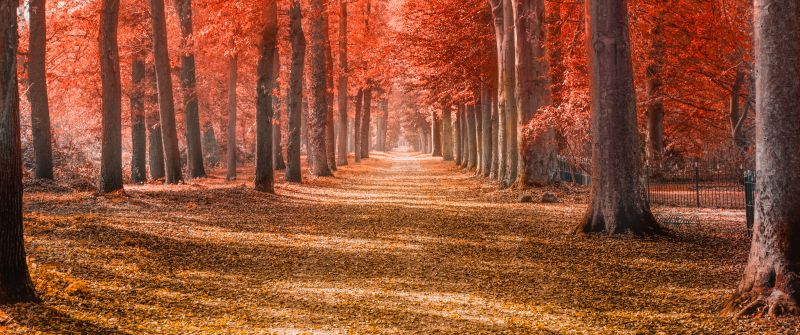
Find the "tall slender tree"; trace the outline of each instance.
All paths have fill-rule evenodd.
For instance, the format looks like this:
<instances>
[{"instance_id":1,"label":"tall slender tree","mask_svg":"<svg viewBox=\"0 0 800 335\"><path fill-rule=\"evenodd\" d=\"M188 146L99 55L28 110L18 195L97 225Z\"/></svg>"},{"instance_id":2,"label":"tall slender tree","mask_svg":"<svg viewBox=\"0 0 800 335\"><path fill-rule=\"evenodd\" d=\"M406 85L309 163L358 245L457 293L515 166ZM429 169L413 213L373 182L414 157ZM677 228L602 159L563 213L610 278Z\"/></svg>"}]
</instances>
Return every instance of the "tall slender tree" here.
<instances>
[{"instance_id":1,"label":"tall slender tree","mask_svg":"<svg viewBox=\"0 0 800 335\"><path fill-rule=\"evenodd\" d=\"M279 93L280 87L278 79L278 75L280 71L280 60L279 52L276 51L276 55L274 59L273 70L275 81L273 84L273 92L275 92L272 98L272 102L274 113L272 124L272 152L273 166L275 170L282 170L286 169L286 166L283 155L282 132L283 125L281 111L281 101Z\"/></svg>"},{"instance_id":2,"label":"tall slender tree","mask_svg":"<svg viewBox=\"0 0 800 335\"><path fill-rule=\"evenodd\" d=\"M226 180L235 180L237 177L237 163L238 151L236 131L237 129L237 113L238 109L237 104L238 63L238 54L235 53L228 58L228 108L227 141L227 152L226 167L227 171Z\"/></svg>"},{"instance_id":3,"label":"tall slender tree","mask_svg":"<svg viewBox=\"0 0 800 335\"><path fill-rule=\"evenodd\" d=\"M22 171L22 155L20 133L20 120L17 66L18 37L17 26L17 0L0 0L0 172L0 233L0 304L38 301L27 267L23 233L23 194Z\"/></svg>"},{"instance_id":4,"label":"tall slender tree","mask_svg":"<svg viewBox=\"0 0 800 335\"><path fill-rule=\"evenodd\" d=\"M194 54L193 31L192 0L176 0L174 3L179 17L181 34L181 62L180 81L183 100L186 134L186 139L188 158L188 172L190 178L200 178L206 176L203 159L202 148L202 137L201 133L196 82L196 64Z\"/></svg>"},{"instance_id":5,"label":"tall slender tree","mask_svg":"<svg viewBox=\"0 0 800 335\"><path fill-rule=\"evenodd\" d=\"M432 146L433 144L432 153L432 157L442 157L442 142L441 129L442 123L440 118L437 114L435 110L431 110L432 137Z\"/></svg>"},{"instance_id":6,"label":"tall slender tree","mask_svg":"<svg viewBox=\"0 0 800 335\"><path fill-rule=\"evenodd\" d=\"M153 180L158 180L165 177L165 169L164 150L161 127L159 118L158 91L154 65L146 63L145 76L146 94L146 120L148 132L148 161L150 177Z\"/></svg>"},{"instance_id":7,"label":"tall slender tree","mask_svg":"<svg viewBox=\"0 0 800 335\"><path fill-rule=\"evenodd\" d=\"M132 87L130 97L131 137L132 142L131 159L131 182L139 184L146 182L147 174L146 163L147 165L146 149L147 143L145 117L146 118L144 97L145 93L145 73L146 69L145 58L145 54L142 50L134 52L131 67L131 77ZM143 47L140 43L137 47Z\"/></svg>"},{"instance_id":8,"label":"tall slender tree","mask_svg":"<svg viewBox=\"0 0 800 335\"><path fill-rule=\"evenodd\" d=\"M312 174L318 176L332 176L327 157L326 135L328 116L327 78L325 35L325 18L326 12L324 0L311 0L309 13L310 31L310 86L310 103L311 109L309 114L310 122L309 161Z\"/></svg>"},{"instance_id":9,"label":"tall slender tree","mask_svg":"<svg viewBox=\"0 0 800 335\"><path fill-rule=\"evenodd\" d=\"M119 12L119 0L104 0L100 26L100 56L102 91L102 139L100 192L114 192L123 188L121 147L122 143L121 128L121 85L118 42L117 36Z\"/></svg>"},{"instance_id":10,"label":"tall slender tree","mask_svg":"<svg viewBox=\"0 0 800 335\"><path fill-rule=\"evenodd\" d=\"M46 73L46 40L47 36L46 21L46 0L31 0L29 4L29 17L30 23L28 61L27 65L29 82L28 97L31 107L32 136L35 162L34 169L34 177L41 179L53 179L53 167L51 130Z\"/></svg>"},{"instance_id":11,"label":"tall slender tree","mask_svg":"<svg viewBox=\"0 0 800 335\"><path fill-rule=\"evenodd\" d=\"M338 42L339 54L339 62L338 97L338 109L339 133L337 146L338 152L337 164L343 166L348 164L348 152L347 148L348 136L348 70L348 51L347 53L348 41L347 37L348 33L348 22L347 0L339 0L340 5L339 26L339 38Z\"/></svg>"},{"instance_id":12,"label":"tall slender tree","mask_svg":"<svg viewBox=\"0 0 800 335\"><path fill-rule=\"evenodd\" d=\"M449 100L445 101L447 102L442 103L442 148L443 146L442 154L445 161L453 161L453 140L451 106Z\"/></svg>"},{"instance_id":13,"label":"tall slender tree","mask_svg":"<svg viewBox=\"0 0 800 335\"><path fill-rule=\"evenodd\" d=\"M591 95L592 173L593 181L590 196L590 205L586 215L577 228L578 232L594 232L608 234L632 233L638 235L653 235L663 231L652 215L646 196L642 177L640 140L638 133L629 36L627 0L590 0L588 5L589 23L586 30L590 40L589 53L591 73Z\"/></svg>"},{"instance_id":14,"label":"tall slender tree","mask_svg":"<svg viewBox=\"0 0 800 335\"><path fill-rule=\"evenodd\" d=\"M264 13L265 17L264 25L261 35L260 50L257 71L256 114L256 158L255 189L261 192L274 193L274 179L272 147L272 125L273 113L272 96L278 73L274 72L277 53L277 37L278 31L277 0L267 0Z\"/></svg>"},{"instance_id":15,"label":"tall slender tree","mask_svg":"<svg viewBox=\"0 0 800 335\"><path fill-rule=\"evenodd\" d=\"M363 88L359 88L356 98L355 103L354 131L354 141L355 161L360 162L362 156L362 152L361 148L362 144L361 129L362 116L363 102L364 92Z\"/></svg>"},{"instance_id":16,"label":"tall slender tree","mask_svg":"<svg viewBox=\"0 0 800 335\"><path fill-rule=\"evenodd\" d=\"M362 118L361 127L361 158L369 158L369 154L371 149L371 117L372 95L372 89L371 84L367 84L369 85L364 89Z\"/></svg>"},{"instance_id":17,"label":"tall slender tree","mask_svg":"<svg viewBox=\"0 0 800 335\"><path fill-rule=\"evenodd\" d=\"M302 128L303 80L303 71L305 62L306 42L302 27L302 17L300 0L293 0L289 13L290 19L290 36L292 47L292 59L289 85L288 128L287 163L287 169L285 177L288 182L302 183L301 158Z\"/></svg>"},{"instance_id":18,"label":"tall slender tree","mask_svg":"<svg viewBox=\"0 0 800 335\"><path fill-rule=\"evenodd\" d=\"M800 83L797 79L800 75L800 3L790 0L755 0L754 22L755 32L756 110L756 183L755 220L748 262L738 288L728 309L738 315L759 314L772 317L789 314L796 315L800 313L800 278L797 274L800 264L800 181L795 172L800 163L800 155L797 150L800 145Z\"/></svg>"},{"instance_id":19,"label":"tall slender tree","mask_svg":"<svg viewBox=\"0 0 800 335\"><path fill-rule=\"evenodd\" d=\"M166 184L177 184L183 181L182 174L174 107L172 78L170 71L170 62L168 52L167 35L164 0L150 0L153 31L153 44L159 102L160 125L164 150Z\"/></svg>"},{"instance_id":20,"label":"tall slender tree","mask_svg":"<svg viewBox=\"0 0 800 335\"><path fill-rule=\"evenodd\" d=\"M484 85L482 91L482 105L483 105L480 117L482 121L482 134L481 138L482 144L481 157L480 161L481 165L480 171L482 175L486 177L490 176L492 161L492 154L495 149L492 142L493 132L493 123L491 122L491 118L494 102L492 99L492 88L488 85Z\"/></svg>"},{"instance_id":21,"label":"tall slender tree","mask_svg":"<svg viewBox=\"0 0 800 335\"><path fill-rule=\"evenodd\" d=\"M333 171L337 171L336 146L336 139L334 111L334 87L333 65L332 49L330 37L330 23L329 14L326 12L323 17L324 21L323 25L324 31L325 62L326 70L326 97L327 101L326 105L327 109L326 120L326 156L329 168Z\"/></svg>"}]
</instances>

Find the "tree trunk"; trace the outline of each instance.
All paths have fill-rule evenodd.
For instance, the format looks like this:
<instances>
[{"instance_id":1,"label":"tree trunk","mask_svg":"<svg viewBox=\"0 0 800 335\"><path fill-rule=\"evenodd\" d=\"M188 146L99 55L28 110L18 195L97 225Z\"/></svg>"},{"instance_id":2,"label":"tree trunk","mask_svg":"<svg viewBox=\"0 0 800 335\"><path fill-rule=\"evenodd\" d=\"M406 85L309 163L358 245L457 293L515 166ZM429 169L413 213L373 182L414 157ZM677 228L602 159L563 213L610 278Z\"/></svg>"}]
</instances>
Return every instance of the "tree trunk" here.
<instances>
[{"instance_id":1,"label":"tree trunk","mask_svg":"<svg viewBox=\"0 0 800 335\"><path fill-rule=\"evenodd\" d=\"M203 159L201 140L201 133L198 106L198 101L196 85L196 67L194 53L192 11L192 5L191 0L175 0L175 6L179 17L181 32L181 65L180 78L184 108L184 113L186 128L186 136L189 178L201 178L206 176Z\"/></svg>"},{"instance_id":2,"label":"tree trunk","mask_svg":"<svg viewBox=\"0 0 800 335\"><path fill-rule=\"evenodd\" d=\"M273 116L272 93L274 86L277 81L277 74L274 67L277 55L277 39L278 29L277 0L267 0L265 8L265 21L262 32L259 59L257 65L256 121L256 157L255 188L258 192L274 193L274 172L272 158L272 122Z\"/></svg>"},{"instance_id":3,"label":"tree trunk","mask_svg":"<svg viewBox=\"0 0 800 335\"><path fill-rule=\"evenodd\" d=\"M475 103L468 105L466 110L467 130L468 135L467 138L468 143L467 145L469 152L467 166L467 170L475 170L477 167L477 159L478 155L477 150L477 129L476 116L478 107Z\"/></svg>"},{"instance_id":4,"label":"tree trunk","mask_svg":"<svg viewBox=\"0 0 800 335\"><path fill-rule=\"evenodd\" d=\"M454 159L453 154L453 130L452 123L451 106L448 101L448 103L443 103L442 110L442 156L445 161L451 161Z\"/></svg>"},{"instance_id":5,"label":"tree trunk","mask_svg":"<svg viewBox=\"0 0 800 335\"><path fill-rule=\"evenodd\" d=\"M664 98L663 85L663 65L665 61L665 42L663 33L667 6L665 2L659 2L660 8L653 26L651 30L651 39L648 52L649 63L646 68L645 72L647 92L646 114L647 118L647 157L648 163L651 168L658 169L661 167L661 157L664 146L663 139Z\"/></svg>"},{"instance_id":6,"label":"tree trunk","mask_svg":"<svg viewBox=\"0 0 800 335\"><path fill-rule=\"evenodd\" d=\"M743 277L728 311L737 306L747 306L736 314L758 314L773 317L787 314L800 315L800 279L798 275L800 259L800 181L795 174L800 161L797 149L800 145L800 83L797 79L800 75L800 65L797 61L797 56L800 52L800 3L788 0L755 0L755 51L756 95L756 139L756 181L755 221L751 246L748 260Z\"/></svg>"},{"instance_id":7,"label":"tree trunk","mask_svg":"<svg viewBox=\"0 0 800 335\"><path fill-rule=\"evenodd\" d=\"M355 162L360 162L361 158L361 138L360 134L361 130L362 115L363 99L364 92L362 88L359 88L355 103L354 131L354 142Z\"/></svg>"},{"instance_id":8,"label":"tree trunk","mask_svg":"<svg viewBox=\"0 0 800 335\"><path fill-rule=\"evenodd\" d=\"M237 177L237 163L238 151L236 131L237 129L237 102L238 62L238 55L235 54L229 58L228 93L228 118L227 141L227 173L226 180L235 180Z\"/></svg>"},{"instance_id":9,"label":"tree trunk","mask_svg":"<svg viewBox=\"0 0 800 335\"><path fill-rule=\"evenodd\" d=\"M277 95L273 97L274 117L272 142L273 146L273 165L275 170L281 171L286 169L286 165L283 154L282 131L283 125L280 99ZM277 69L273 72L277 74L279 70Z\"/></svg>"},{"instance_id":10,"label":"tree trunk","mask_svg":"<svg viewBox=\"0 0 800 335\"><path fill-rule=\"evenodd\" d=\"M380 141L380 150L384 152L388 151L387 148L388 124L389 124L389 93L387 93L386 99L383 100L382 109L382 114L381 121L382 119L381 127L381 131L379 139ZM441 126L441 118L439 121Z\"/></svg>"},{"instance_id":11,"label":"tree trunk","mask_svg":"<svg viewBox=\"0 0 800 335\"><path fill-rule=\"evenodd\" d=\"M183 181L178 143L173 94L172 78L170 72L170 61L168 53L166 21L165 16L164 0L150 0L153 31L153 40L154 56L159 96L160 124L164 149L166 180L166 184L176 184Z\"/></svg>"},{"instance_id":12,"label":"tree trunk","mask_svg":"<svg viewBox=\"0 0 800 335\"><path fill-rule=\"evenodd\" d=\"M460 105L457 105L455 113L455 121L453 126L455 129L455 136L454 140L455 148L454 146L455 160L456 166L460 166L463 159L463 153L464 151L462 145L463 142L462 139L463 134L461 125L463 120L461 113Z\"/></svg>"},{"instance_id":13,"label":"tree trunk","mask_svg":"<svg viewBox=\"0 0 800 335\"><path fill-rule=\"evenodd\" d=\"M146 148L147 144L145 118L144 92L145 62L145 55L140 52L135 52L133 58L131 67L132 83L132 87L130 97L131 133L132 146L131 159L131 181L136 184L142 184L146 182L147 176L147 161Z\"/></svg>"},{"instance_id":14,"label":"tree trunk","mask_svg":"<svg viewBox=\"0 0 800 335\"><path fill-rule=\"evenodd\" d=\"M493 138L493 130L492 113L494 102L492 99L492 90L487 84L483 89L482 95L483 107L481 115L482 123L482 134L481 138L482 142L481 160L481 172L484 177L489 177L491 172L493 151L494 151Z\"/></svg>"},{"instance_id":15,"label":"tree trunk","mask_svg":"<svg viewBox=\"0 0 800 335\"><path fill-rule=\"evenodd\" d=\"M31 107L32 136L35 162L34 171L34 177L38 179L53 179L52 141L46 74L46 0L31 0L29 4L29 17L30 21L28 61L28 78L29 82L28 97Z\"/></svg>"},{"instance_id":16,"label":"tree trunk","mask_svg":"<svg viewBox=\"0 0 800 335\"><path fill-rule=\"evenodd\" d=\"M442 123L441 119L437 115L435 110L431 111L432 127L432 143L433 147L432 154L433 157L442 157L442 140L441 133Z\"/></svg>"},{"instance_id":17,"label":"tree trunk","mask_svg":"<svg viewBox=\"0 0 800 335\"><path fill-rule=\"evenodd\" d=\"M305 63L306 40L302 28L302 17L300 0L293 0L290 12L290 37L292 44L292 59L289 86L288 126L287 169L285 179L290 182L302 183L301 157L302 129L302 120L303 74Z\"/></svg>"},{"instance_id":18,"label":"tree trunk","mask_svg":"<svg viewBox=\"0 0 800 335\"><path fill-rule=\"evenodd\" d=\"M501 150L500 136L499 120L498 112L499 112L499 100L497 95L498 91L494 89L491 93L492 106L490 123L492 132L491 143L492 150L491 157L490 178L497 180L500 180L500 163L499 159Z\"/></svg>"},{"instance_id":19,"label":"tree trunk","mask_svg":"<svg viewBox=\"0 0 800 335\"><path fill-rule=\"evenodd\" d=\"M460 164L461 168L467 168L469 163L470 152L469 141L470 136L469 131L469 126L467 106L465 104L461 103L458 108L459 108L459 113L461 137L461 144L462 158Z\"/></svg>"},{"instance_id":20,"label":"tree trunk","mask_svg":"<svg viewBox=\"0 0 800 335\"><path fill-rule=\"evenodd\" d=\"M28 270L23 234L23 202L22 155L20 133L20 118L17 69L17 54L18 46L17 1L4 0L0 2L0 172L0 233L0 304L7 304L38 301Z\"/></svg>"},{"instance_id":21,"label":"tree trunk","mask_svg":"<svg viewBox=\"0 0 800 335\"><path fill-rule=\"evenodd\" d=\"M489 0L492 11L493 23L495 32L497 63L498 61L497 72L498 76L497 81L497 92L494 101L496 101L495 109L494 113L493 132L496 138L494 149L496 156L493 160L493 168L491 174L493 178L501 182L504 180L506 172L506 159L507 153L506 149L505 118L505 114L506 106L504 78L506 71L504 67L506 63L504 60L506 53L504 51L506 40L507 30L505 26L504 14L505 0Z\"/></svg>"},{"instance_id":22,"label":"tree trunk","mask_svg":"<svg viewBox=\"0 0 800 335\"><path fill-rule=\"evenodd\" d=\"M327 79L325 35L325 22L324 15L326 15L325 4L324 0L311 0L309 21L311 33L310 67L311 77L310 76L311 109L309 114L310 122L309 164L313 175L318 176L331 176L332 172L328 164L327 146L326 145L328 113Z\"/></svg>"},{"instance_id":23,"label":"tree trunk","mask_svg":"<svg viewBox=\"0 0 800 335\"><path fill-rule=\"evenodd\" d=\"M348 164L348 152L347 148L348 138L348 95L348 72L347 31L348 27L347 22L348 18L347 9L347 0L340 0L339 33L339 39L338 43L339 53L340 71L338 83L338 100L339 134L337 146L338 146L338 165L344 166Z\"/></svg>"},{"instance_id":24,"label":"tree trunk","mask_svg":"<svg viewBox=\"0 0 800 335\"><path fill-rule=\"evenodd\" d=\"M330 38L329 16L326 12L323 17L324 21L323 25L324 31L325 62L326 68L326 96L327 100L326 140L326 151L328 165L332 172L337 170L336 160L336 139L334 111L335 98L334 93L333 59L332 54L332 50Z\"/></svg>"},{"instance_id":25,"label":"tree trunk","mask_svg":"<svg viewBox=\"0 0 800 335\"><path fill-rule=\"evenodd\" d=\"M371 116L372 94L372 88L368 86L368 87L364 89L363 115L363 119L361 125L361 158L369 158L369 154L371 147L371 138L370 134L371 124Z\"/></svg>"},{"instance_id":26,"label":"tree trunk","mask_svg":"<svg viewBox=\"0 0 800 335\"><path fill-rule=\"evenodd\" d=\"M214 128L210 121L207 121L204 126L203 133L203 138L204 160L210 167L215 168L219 166L220 161L220 157L219 153L220 149L219 143L216 137L215 129Z\"/></svg>"},{"instance_id":27,"label":"tree trunk","mask_svg":"<svg viewBox=\"0 0 800 335\"><path fill-rule=\"evenodd\" d=\"M155 75L155 69L152 64L148 64L145 73L145 79L148 89L146 90L147 100L147 113L146 118L148 133L148 156L150 176L151 180L158 180L165 177L165 173L163 145L161 128L159 120L159 113L157 87Z\"/></svg>"},{"instance_id":28,"label":"tree trunk","mask_svg":"<svg viewBox=\"0 0 800 335\"><path fill-rule=\"evenodd\" d=\"M590 23L587 27L587 34L592 42L590 49L592 126L592 184L589 209L585 218L577 228L577 232L594 232L610 234L632 233L636 235L649 235L661 233L662 229L653 217L648 204L642 177L640 145L638 132L629 37L626 0L590 0L588 9Z\"/></svg>"},{"instance_id":29,"label":"tree trunk","mask_svg":"<svg viewBox=\"0 0 800 335\"><path fill-rule=\"evenodd\" d=\"M504 106L503 114L504 118L505 148L505 161L506 165L504 177L502 184L506 186L512 185L516 182L517 176L519 151L517 138L518 126L518 114L516 94L516 82L515 63L516 61L514 23L513 6L510 0L503 0L503 20L505 33L503 43L503 74L502 78Z\"/></svg>"},{"instance_id":30,"label":"tree trunk","mask_svg":"<svg viewBox=\"0 0 800 335\"><path fill-rule=\"evenodd\" d=\"M100 191L106 193L112 192L123 189L121 144L122 140L121 131L121 84L117 35L119 11L119 0L103 0L103 13L101 18L100 41L102 96L102 143Z\"/></svg>"}]
</instances>

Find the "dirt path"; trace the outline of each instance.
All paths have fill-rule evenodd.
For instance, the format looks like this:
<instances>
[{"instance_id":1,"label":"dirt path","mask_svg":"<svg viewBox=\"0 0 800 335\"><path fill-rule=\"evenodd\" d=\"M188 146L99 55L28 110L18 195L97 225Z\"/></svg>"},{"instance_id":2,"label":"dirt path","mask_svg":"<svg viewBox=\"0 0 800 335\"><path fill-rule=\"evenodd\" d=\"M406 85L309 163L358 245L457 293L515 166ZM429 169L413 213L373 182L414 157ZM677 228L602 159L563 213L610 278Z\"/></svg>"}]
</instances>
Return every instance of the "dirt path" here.
<instances>
[{"instance_id":1,"label":"dirt path","mask_svg":"<svg viewBox=\"0 0 800 335\"><path fill-rule=\"evenodd\" d=\"M627 238L577 237L565 233L582 214L584 204L517 204L515 192L499 191L493 184L458 171L451 163L410 153L378 154L363 163L340 169L336 178L310 179L305 185L277 184L277 196L254 193L246 181L227 183L219 176L176 187L150 185L127 188L127 196L99 197L89 193L28 193L26 225L33 276L45 303L4 309L13 320L5 322L12 333L170 334L423 333L591 333L790 333L799 329L796 321L733 321L716 315L738 279L748 247L740 224L731 224L728 217L707 216L707 224L676 229L674 239L642 241ZM561 193L563 199L581 199Z\"/></svg>"}]
</instances>

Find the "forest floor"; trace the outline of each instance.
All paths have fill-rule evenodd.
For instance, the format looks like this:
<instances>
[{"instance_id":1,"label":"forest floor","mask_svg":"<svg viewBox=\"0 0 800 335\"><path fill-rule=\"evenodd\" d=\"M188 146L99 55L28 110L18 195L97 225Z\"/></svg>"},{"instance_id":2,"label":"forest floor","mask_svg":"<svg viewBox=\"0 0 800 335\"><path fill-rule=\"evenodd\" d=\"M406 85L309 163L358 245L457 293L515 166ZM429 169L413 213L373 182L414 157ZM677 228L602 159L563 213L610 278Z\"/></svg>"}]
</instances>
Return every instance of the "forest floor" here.
<instances>
[{"instance_id":1,"label":"forest floor","mask_svg":"<svg viewBox=\"0 0 800 335\"><path fill-rule=\"evenodd\" d=\"M251 171L243 171L239 182L226 182L220 174L178 186L128 186L125 193L107 196L50 187L30 187L26 194L26 236L32 276L43 303L0 307L0 333L21 334L365 334L423 333L636 334L775 334L800 332L800 321L793 319L730 319L718 313L738 282L745 261L748 245L741 212L701 210L702 224L673 227L673 237L645 240L568 234L585 210L586 189L554 188L563 202L556 204L518 204L519 190L500 190L490 181L463 173L451 163L416 154L400 152L374 155L372 159L340 169L335 178L310 179L302 185L277 182L277 195L259 194L250 188Z\"/></svg>"}]
</instances>

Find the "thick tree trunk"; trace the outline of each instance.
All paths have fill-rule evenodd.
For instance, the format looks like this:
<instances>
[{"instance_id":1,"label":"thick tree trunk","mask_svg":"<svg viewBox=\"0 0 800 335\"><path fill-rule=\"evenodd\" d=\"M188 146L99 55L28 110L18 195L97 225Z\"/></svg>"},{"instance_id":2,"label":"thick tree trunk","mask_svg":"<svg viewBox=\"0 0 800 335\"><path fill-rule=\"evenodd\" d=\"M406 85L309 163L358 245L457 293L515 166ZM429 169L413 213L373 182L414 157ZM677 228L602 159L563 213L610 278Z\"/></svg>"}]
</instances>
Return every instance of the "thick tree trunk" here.
<instances>
[{"instance_id":1,"label":"thick tree trunk","mask_svg":"<svg viewBox=\"0 0 800 335\"><path fill-rule=\"evenodd\" d=\"M503 0L503 18L505 34L503 42L503 74L502 78L504 107L503 113L504 117L505 159L506 167L502 184L505 186L513 185L516 181L517 177L519 150L517 138L518 126L518 114L516 94L516 75L515 68L516 60L515 43L516 39L514 31L515 21L514 23L513 6L511 0Z\"/></svg>"},{"instance_id":2,"label":"thick tree trunk","mask_svg":"<svg viewBox=\"0 0 800 335\"><path fill-rule=\"evenodd\" d=\"M286 169L286 165L283 154L283 144L282 139L283 133L282 131L283 125L280 99L277 95L273 97L273 101L274 115L272 143L273 157L273 166L275 170L281 171ZM273 72L277 74L280 71L276 68Z\"/></svg>"},{"instance_id":3,"label":"thick tree trunk","mask_svg":"<svg viewBox=\"0 0 800 335\"><path fill-rule=\"evenodd\" d=\"M506 150L505 117L506 102L504 91L506 87L503 83L505 72L504 66L506 62L504 61L505 55L504 48L507 32L504 19L504 0L489 0L492 11L493 23L495 32L497 63L497 92L494 101L496 101L493 112L494 119L493 120L494 147L495 157L493 157L493 167L490 174L495 179L502 182L504 180L506 171Z\"/></svg>"},{"instance_id":4,"label":"thick tree trunk","mask_svg":"<svg viewBox=\"0 0 800 335\"><path fill-rule=\"evenodd\" d=\"M117 35L119 11L119 0L104 0L100 31L100 56L102 91L102 143L100 191L106 193L123 189L121 141L121 84Z\"/></svg>"},{"instance_id":5,"label":"thick tree trunk","mask_svg":"<svg viewBox=\"0 0 800 335\"><path fill-rule=\"evenodd\" d=\"M136 184L142 184L146 182L147 176L147 144L145 118L144 91L145 67L145 56L141 53L134 53L131 68L132 74L132 87L130 97L131 133L132 146L131 159L131 181Z\"/></svg>"},{"instance_id":6,"label":"thick tree trunk","mask_svg":"<svg viewBox=\"0 0 800 335\"><path fill-rule=\"evenodd\" d=\"M326 68L326 91L327 105L326 138L326 152L328 165L332 172L337 170L336 157L336 134L335 129L336 125L334 115L334 107L335 103L334 88L333 63L332 50L330 36L329 17L327 13L323 16L324 20L323 26L324 30L325 62Z\"/></svg>"},{"instance_id":7,"label":"thick tree trunk","mask_svg":"<svg viewBox=\"0 0 800 335\"><path fill-rule=\"evenodd\" d=\"M663 65L665 61L665 38L663 34L664 26L665 14L667 10L665 1L660 1L657 16L651 31L651 39L648 51L648 59L649 63L645 71L647 94L646 114L647 120L647 144L646 149L648 164L651 168L657 169L661 167L661 158L664 145L663 140L664 97L663 88Z\"/></svg>"},{"instance_id":8,"label":"thick tree trunk","mask_svg":"<svg viewBox=\"0 0 800 335\"><path fill-rule=\"evenodd\" d=\"M34 169L34 177L38 179L53 179L52 140L46 74L46 0L31 0L29 4L29 16L30 22L28 60L27 68L29 85L28 94L31 110L32 136L35 162Z\"/></svg>"},{"instance_id":9,"label":"thick tree trunk","mask_svg":"<svg viewBox=\"0 0 800 335\"><path fill-rule=\"evenodd\" d=\"M163 146L161 127L159 121L158 92L155 74L155 69L152 64L148 64L145 71L145 79L147 87L146 93L147 99L146 107L147 111L146 119L148 132L148 161L150 177L153 180L158 180L165 177L165 172Z\"/></svg>"},{"instance_id":10,"label":"thick tree trunk","mask_svg":"<svg viewBox=\"0 0 800 335\"><path fill-rule=\"evenodd\" d=\"M18 42L16 0L0 0L0 172L0 233L0 304L7 304L38 301L28 270L23 234L23 202L22 155L20 133L20 119L17 68L17 58Z\"/></svg>"},{"instance_id":11,"label":"thick tree trunk","mask_svg":"<svg viewBox=\"0 0 800 335\"><path fill-rule=\"evenodd\" d=\"M453 154L453 131L451 110L451 106L448 101L447 103L443 103L442 110L442 153L444 161L451 161L454 159Z\"/></svg>"},{"instance_id":12,"label":"thick tree trunk","mask_svg":"<svg viewBox=\"0 0 800 335\"><path fill-rule=\"evenodd\" d=\"M338 42L339 54L340 72L338 82L338 108L339 134L337 146L338 148L338 157L337 161L338 165L343 166L348 164L348 120L348 72L347 31L348 27L347 22L348 18L347 9L347 0L340 0L339 33L339 38Z\"/></svg>"},{"instance_id":13,"label":"thick tree trunk","mask_svg":"<svg viewBox=\"0 0 800 335\"><path fill-rule=\"evenodd\" d=\"M355 103L354 132L353 136L354 138L354 143L355 161L360 163L361 157L361 148L362 144L360 135L362 118L363 98L364 93L363 89L359 88Z\"/></svg>"},{"instance_id":14,"label":"thick tree trunk","mask_svg":"<svg viewBox=\"0 0 800 335\"><path fill-rule=\"evenodd\" d=\"M181 84L186 128L186 137L189 178L201 178L206 176L202 154L201 135L196 84L196 67L194 55L192 9L192 5L191 0L176 0L174 4L179 17L181 32L181 63L180 80Z\"/></svg>"},{"instance_id":15,"label":"thick tree trunk","mask_svg":"<svg viewBox=\"0 0 800 335\"><path fill-rule=\"evenodd\" d=\"M433 157L442 157L442 137L441 133L442 123L441 119L437 115L435 110L431 111L432 127L432 142L433 147L432 154Z\"/></svg>"},{"instance_id":16,"label":"thick tree trunk","mask_svg":"<svg viewBox=\"0 0 800 335\"><path fill-rule=\"evenodd\" d=\"M162 133L162 140L164 149L166 180L166 184L176 184L183 181L176 125L172 81L168 51L164 0L150 0L153 31L153 40L154 56L159 95L160 125Z\"/></svg>"},{"instance_id":17,"label":"thick tree trunk","mask_svg":"<svg viewBox=\"0 0 800 335\"><path fill-rule=\"evenodd\" d=\"M482 98L484 102L484 107L481 114L482 124L482 133L481 172L484 177L489 177L492 166L494 148L493 139L493 127L495 123L492 122L492 111L495 102L492 99L492 90L489 86L485 86L483 91Z\"/></svg>"},{"instance_id":18,"label":"thick tree trunk","mask_svg":"<svg viewBox=\"0 0 800 335\"><path fill-rule=\"evenodd\" d=\"M467 164L467 169L471 170L475 170L477 167L477 159L478 155L477 150L477 126L476 117L477 111L479 107L474 103L467 106L466 112L466 116L467 122L466 121L468 137L467 138L467 145L469 152Z\"/></svg>"},{"instance_id":19,"label":"thick tree trunk","mask_svg":"<svg viewBox=\"0 0 800 335\"><path fill-rule=\"evenodd\" d=\"M756 113L757 142L756 147L756 206L752 242L747 265L732 304L728 306L727 311L743 306L737 315L754 314L773 317L787 314L800 315L800 278L797 274L800 269L800 181L795 173L800 161L797 149L800 145L800 83L797 79L800 75L800 63L796 60L800 50L800 3L789 0L755 0L755 35Z\"/></svg>"},{"instance_id":20,"label":"thick tree trunk","mask_svg":"<svg viewBox=\"0 0 800 335\"><path fill-rule=\"evenodd\" d=\"M610 234L632 233L636 235L648 235L661 233L662 229L653 217L647 201L642 177L640 140L638 132L629 37L626 0L590 0L588 10L590 21L587 34L593 42L590 46L592 120L592 184L589 209L585 218L577 228L577 232L594 232Z\"/></svg>"},{"instance_id":21,"label":"thick tree trunk","mask_svg":"<svg viewBox=\"0 0 800 335\"><path fill-rule=\"evenodd\" d=\"M227 180L235 180L237 177L237 163L238 151L236 131L237 129L237 94L238 72L238 55L235 54L229 58L228 93L228 107L227 152L227 176Z\"/></svg>"},{"instance_id":22,"label":"thick tree trunk","mask_svg":"<svg viewBox=\"0 0 800 335\"><path fill-rule=\"evenodd\" d=\"M371 147L371 116L372 94L372 89L369 85L368 87L364 89L364 93L363 112L363 118L361 124L361 155L362 159L369 158L369 155Z\"/></svg>"},{"instance_id":23,"label":"thick tree trunk","mask_svg":"<svg viewBox=\"0 0 800 335\"><path fill-rule=\"evenodd\" d=\"M256 119L256 156L255 189L260 192L274 193L274 171L272 159L272 123L273 115L272 92L277 79L274 65L277 57L277 39L278 29L277 0L268 0L265 5L265 22L262 30L259 59L257 65Z\"/></svg>"},{"instance_id":24,"label":"thick tree trunk","mask_svg":"<svg viewBox=\"0 0 800 335\"><path fill-rule=\"evenodd\" d=\"M290 182L302 183L301 155L302 133L302 118L303 76L305 61L306 42L302 27L302 20L300 0L293 0L290 12L290 37L292 44L292 58L288 97L289 101L288 112L288 135L286 180Z\"/></svg>"},{"instance_id":25,"label":"thick tree trunk","mask_svg":"<svg viewBox=\"0 0 800 335\"><path fill-rule=\"evenodd\" d=\"M310 59L311 85L310 89L311 97L310 101L311 109L309 114L310 122L309 164L313 175L318 176L331 176L332 172L328 164L327 143L328 98L325 35L325 2L321 0L311 0L310 13L309 17L311 41Z\"/></svg>"}]
</instances>

